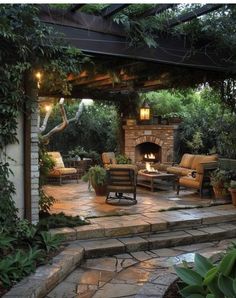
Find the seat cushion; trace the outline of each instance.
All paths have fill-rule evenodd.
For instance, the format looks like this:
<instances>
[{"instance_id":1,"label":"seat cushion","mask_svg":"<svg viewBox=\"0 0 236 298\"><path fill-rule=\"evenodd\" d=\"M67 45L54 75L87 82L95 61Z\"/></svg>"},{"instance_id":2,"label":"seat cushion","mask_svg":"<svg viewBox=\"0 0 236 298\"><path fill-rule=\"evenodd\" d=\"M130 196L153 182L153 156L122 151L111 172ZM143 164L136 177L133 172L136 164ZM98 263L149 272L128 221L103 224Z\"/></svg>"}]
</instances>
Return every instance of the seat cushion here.
<instances>
[{"instance_id":1,"label":"seat cushion","mask_svg":"<svg viewBox=\"0 0 236 298\"><path fill-rule=\"evenodd\" d=\"M187 168L191 169L192 163L195 157L195 155L191 154L184 154L179 165L181 167Z\"/></svg>"},{"instance_id":2,"label":"seat cushion","mask_svg":"<svg viewBox=\"0 0 236 298\"><path fill-rule=\"evenodd\" d=\"M173 174L180 176L186 176L192 173L192 170L187 168L177 167L171 166L173 167L168 167L167 170L168 173Z\"/></svg>"},{"instance_id":3,"label":"seat cushion","mask_svg":"<svg viewBox=\"0 0 236 298\"><path fill-rule=\"evenodd\" d=\"M51 157L55 164L55 168L61 168L65 167L64 164L64 162L63 162L61 154L58 152L48 152L48 155Z\"/></svg>"},{"instance_id":4,"label":"seat cushion","mask_svg":"<svg viewBox=\"0 0 236 298\"><path fill-rule=\"evenodd\" d=\"M198 189L200 186L200 184L198 180L190 176L182 176L184 177L180 177L179 182L180 185L182 186Z\"/></svg>"},{"instance_id":5,"label":"seat cushion","mask_svg":"<svg viewBox=\"0 0 236 298\"><path fill-rule=\"evenodd\" d=\"M48 176L55 177L59 176L64 175L76 174L77 172L78 171L74 168L54 168L54 169L50 171Z\"/></svg>"},{"instance_id":6,"label":"seat cushion","mask_svg":"<svg viewBox=\"0 0 236 298\"><path fill-rule=\"evenodd\" d=\"M193 160L191 168L195 170L196 170L199 163L204 163L205 161L205 163L213 161L217 161L218 157L217 155L195 155L194 160Z\"/></svg>"},{"instance_id":7,"label":"seat cushion","mask_svg":"<svg viewBox=\"0 0 236 298\"><path fill-rule=\"evenodd\" d=\"M116 164L116 162L115 153L113 152L105 152L103 153L102 154L102 160L105 165L108 164Z\"/></svg>"}]
</instances>

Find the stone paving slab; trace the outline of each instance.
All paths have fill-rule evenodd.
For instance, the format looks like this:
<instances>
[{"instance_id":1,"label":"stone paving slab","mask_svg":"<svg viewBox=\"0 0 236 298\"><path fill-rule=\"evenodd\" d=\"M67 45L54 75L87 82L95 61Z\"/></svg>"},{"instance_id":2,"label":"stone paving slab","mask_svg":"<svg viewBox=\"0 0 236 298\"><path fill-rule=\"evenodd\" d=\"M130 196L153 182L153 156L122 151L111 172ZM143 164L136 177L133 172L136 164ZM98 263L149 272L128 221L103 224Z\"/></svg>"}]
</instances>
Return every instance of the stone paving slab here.
<instances>
[{"instance_id":1,"label":"stone paving slab","mask_svg":"<svg viewBox=\"0 0 236 298\"><path fill-rule=\"evenodd\" d=\"M96 257L101 256L107 256L122 253L126 252L125 251L125 246L123 243L116 239L104 239L100 240L89 241L83 240L78 242L80 246L84 248L85 252L85 257L88 258Z\"/></svg>"},{"instance_id":2,"label":"stone paving slab","mask_svg":"<svg viewBox=\"0 0 236 298\"><path fill-rule=\"evenodd\" d=\"M50 231L54 234L62 234L68 241L75 240L87 240L96 238L129 236L144 233L152 233L161 232L170 229L174 230L193 227L191 228L196 228L202 225L212 224L216 224L234 221L236 220L236 208L233 208L228 205L224 205L222 206L217 206L194 209L189 209L161 212L152 212L141 214L103 217L90 219L91 224L89 225L72 228L53 229Z\"/></svg>"},{"instance_id":3,"label":"stone paving slab","mask_svg":"<svg viewBox=\"0 0 236 298\"><path fill-rule=\"evenodd\" d=\"M117 272L123 268L129 268L136 265L140 260L148 260L154 257L163 258L162 262L158 261L158 265L176 261L173 255L166 261L165 257L158 256L157 250L161 248L176 247L179 245L188 245L200 242L214 241L231 237L236 237L236 223L231 221L236 215L236 210L226 205L208 208L203 208L191 210L169 211L164 215L165 212L151 212L141 216L135 214L130 221L125 214L125 222L122 216L96 219L91 221L91 225L74 228L55 229L51 231L55 234L64 234L70 241L79 238L89 240L74 240L68 247L52 260L51 265L47 265L37 268L36 273L24 279L10 290L4 297L22 297L26 298L39 297L45 297L46 293L48 292L78 265L84 257L89 258L121 254L130 254L131 258L117 259ZM91 286L83 285L76 287L73 292L75 298L83 292L84 297L89 297L100 289ZM185 256L190 259L193 257L193 253L190 252ZM132 286L130 292L127 286L127 292L132 296ZM209 255L209 250L207 250L202 252ZM115 234L116 238L108 239ZM141 253L134 250L145 250ZM146 264L149 268L153 268L150 264ZM50 293L49 297L57 297ZM158 231L158 222L161 228ZM97 239L91 241L90 237ZM138 291L135 295L141 295ZM107 236L107 238L100 238L103 236ZM217 252L219 249L211 250ZM171 227L171 231L166 229ZM105 281L100 281L100 285ZM207 222L212 225L206 225ZM170 255L174 254L173 249L171 254Z\"/></svg>"}]
</instances>

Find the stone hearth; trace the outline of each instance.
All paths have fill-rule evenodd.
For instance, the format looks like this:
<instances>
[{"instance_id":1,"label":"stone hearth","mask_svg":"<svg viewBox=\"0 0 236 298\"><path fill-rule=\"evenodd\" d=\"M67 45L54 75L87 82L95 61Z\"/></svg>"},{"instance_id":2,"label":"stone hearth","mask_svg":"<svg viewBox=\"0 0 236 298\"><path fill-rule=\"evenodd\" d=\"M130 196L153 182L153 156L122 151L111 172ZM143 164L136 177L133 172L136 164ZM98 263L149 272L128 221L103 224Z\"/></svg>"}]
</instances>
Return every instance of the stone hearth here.
<instances>
[{"instance_id":1,"label":"stone hearth","mask_svg":"<svg viewBox=\"0 0 236 298\"><path fill-rule=\"evenodd\" d=\"M125 132L125 153L134 163L141 161L140 154L142 154L142 149L140 152L141 143L146 145L142 147L147 147L148 142L151 148L156 148L156 152L154 152L157 157L157 161L162 162L169 162L173 161L174 136L175 131L178 127L178 125L124 125L123 128Z\"/></svg>"}]
</instances>

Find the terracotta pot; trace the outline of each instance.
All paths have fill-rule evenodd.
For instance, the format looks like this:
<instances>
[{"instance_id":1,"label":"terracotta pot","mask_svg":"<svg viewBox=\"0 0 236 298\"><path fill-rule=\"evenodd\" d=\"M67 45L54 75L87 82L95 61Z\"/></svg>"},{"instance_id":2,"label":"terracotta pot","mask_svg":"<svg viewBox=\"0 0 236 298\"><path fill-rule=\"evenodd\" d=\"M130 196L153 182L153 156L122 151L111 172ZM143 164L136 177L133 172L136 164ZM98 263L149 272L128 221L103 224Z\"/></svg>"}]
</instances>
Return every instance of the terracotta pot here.
<instances>
[{"instance_id":1,"label":"terracotta pot","mask_svg":"<svg viewBox=\"0 0 236 298\"><path fill-rule=\"evenodd\" d=\"M236 205L236 189L229 188L230 194L231 192L232 203L235 207Z\"/></svg>"},{"instance_id":2,"label":"terracotta pot","mask_svg":"<svg viewBox=\"0 0 236 298\"><path fill-rule=\"evenodd\" d=\"M106 185L96 186L98 185L94 186L96 185L92 185L94 189L97 196L105 196L106 194Z\"/></svg>"},{"instance_id":3,"label":"terracotta pot","mask_svg":"<svg viewBox=\"0 0 236 298\"><path fill-rule=\"evenodd\" d=\"M229 192L223 187L215 186L213 186L213 189L215 196L216 199L223 199L228 197L229 196Z\"/></svg>"}]
</instances>

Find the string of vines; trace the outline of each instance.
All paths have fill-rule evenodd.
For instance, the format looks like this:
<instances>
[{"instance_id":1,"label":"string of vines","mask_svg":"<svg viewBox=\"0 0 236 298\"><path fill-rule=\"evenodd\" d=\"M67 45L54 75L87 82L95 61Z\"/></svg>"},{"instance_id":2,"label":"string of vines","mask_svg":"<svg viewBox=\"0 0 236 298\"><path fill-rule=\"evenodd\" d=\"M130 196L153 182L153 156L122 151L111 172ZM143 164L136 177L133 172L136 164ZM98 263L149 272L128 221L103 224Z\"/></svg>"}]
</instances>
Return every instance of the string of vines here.
<instances>
[{"instance_id":1,"label":"string of vines","mask_svg":"<svg viewBox=\"0 0 236 298\"><path fill-rule=\"evenodd\" d=\"M14 224L17 220L17 210L13 198L15 191L15 187L11 180L10 162L13 158L8 156L6 148L9 144L17 143L17 128L19 117L24 113L28 114L35 99L28 96L29 85L36 88L35 75L35 71L41 71L43 75L42 85L45 83L45 88L51 91L55 90L63 95L70 93L71 87L67 80L68 73L79 73L82 65L88 61L88 58L83 55L79 50L64 45L61 37L49 27L42 24L38 18L39 6L26 4L5 4L0 6L0 75L1 79L0 90L0 226L5 226Z\"/></svg>"}]
</instances>

